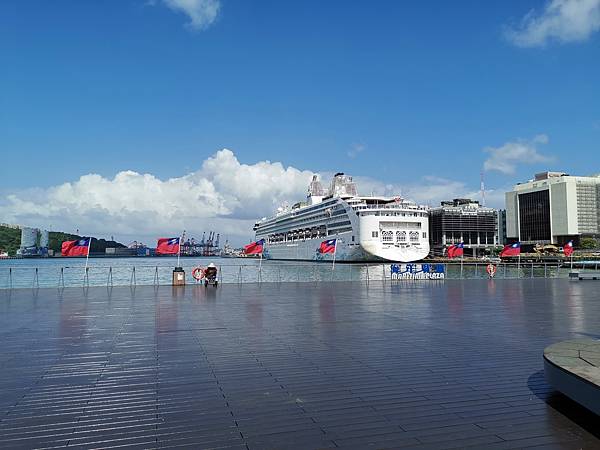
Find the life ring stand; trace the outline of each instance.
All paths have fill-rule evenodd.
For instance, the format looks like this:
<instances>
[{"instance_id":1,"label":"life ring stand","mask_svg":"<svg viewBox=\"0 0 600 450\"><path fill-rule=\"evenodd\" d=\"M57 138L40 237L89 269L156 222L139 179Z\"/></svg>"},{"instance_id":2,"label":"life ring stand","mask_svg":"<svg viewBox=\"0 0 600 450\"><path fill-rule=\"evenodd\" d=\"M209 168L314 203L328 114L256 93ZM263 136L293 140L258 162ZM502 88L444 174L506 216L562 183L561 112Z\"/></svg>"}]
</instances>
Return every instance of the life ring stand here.
<instances>
[{"instance_id":1,"label":"life ring stand","mask_svg":"<svg viewBox=\"0 0 600 450\"><path fill-rule=\"evenodd\" d=\"M497 270L496 266L491 263L487 265L486 270L486 271L491 279L492 278L494 277Z\"/></svg>"},{"instance_id":2,"label":"life ring stand","mask_svg":"<svg viewBox=\"0 0 600 450\"><path fill-rule=\"evenodd\" d=\"M192 271L192 277L197 281L199 281L203 279L205 275L205 269L201 267L195 267Z\"/></svg>"}]
</instances>

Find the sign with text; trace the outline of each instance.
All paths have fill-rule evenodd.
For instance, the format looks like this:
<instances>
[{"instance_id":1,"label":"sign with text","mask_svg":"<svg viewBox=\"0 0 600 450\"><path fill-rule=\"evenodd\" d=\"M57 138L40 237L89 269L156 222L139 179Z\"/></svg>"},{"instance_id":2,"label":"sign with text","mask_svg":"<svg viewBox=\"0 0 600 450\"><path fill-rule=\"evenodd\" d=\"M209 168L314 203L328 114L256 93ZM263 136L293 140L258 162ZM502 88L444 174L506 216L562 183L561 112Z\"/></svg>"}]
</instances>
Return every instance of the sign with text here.
<instances>
[{"instance_id":1,"label":"sign with text","mask_svg":"<svg viewBox=\"0 0 600 450\"><path fill-rule=\"evenodd\" d=\"M420 264L412 263L406 264L391 264L391 280L439 280L445 278L445 268L444 264L432 264L424 263Z\"/></svg>"}]
</instances>

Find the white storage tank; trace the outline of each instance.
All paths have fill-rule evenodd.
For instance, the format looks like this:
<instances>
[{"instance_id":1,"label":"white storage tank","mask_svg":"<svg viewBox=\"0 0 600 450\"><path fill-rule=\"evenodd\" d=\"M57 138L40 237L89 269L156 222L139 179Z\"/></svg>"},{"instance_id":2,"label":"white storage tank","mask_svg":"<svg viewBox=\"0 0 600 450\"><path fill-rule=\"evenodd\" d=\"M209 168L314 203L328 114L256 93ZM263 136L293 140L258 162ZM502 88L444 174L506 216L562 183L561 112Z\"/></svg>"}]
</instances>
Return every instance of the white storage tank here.
<instances>
[{"instance_id":1,"label":"white storage tank","mask_svg":"<svg viewBox=\"0 0 600 450\"><path fill-rule=\"evenodd\" d=\"M49 244L49 232L46 230L41 230L40 233L40 240L39 247L42 248L48 248Z\"/></svg>"},{"instance_id":2,"label":"white storage tank","mask_svg":"<svg viewBox=\"0 0 600 450\"><path fill-rule=\"evenodd\" d=\"M36 228L22 227L21 230L21 243L20 248L28 248L37 247L37 243L38 231Z\"/></svg>"}]
</instances>

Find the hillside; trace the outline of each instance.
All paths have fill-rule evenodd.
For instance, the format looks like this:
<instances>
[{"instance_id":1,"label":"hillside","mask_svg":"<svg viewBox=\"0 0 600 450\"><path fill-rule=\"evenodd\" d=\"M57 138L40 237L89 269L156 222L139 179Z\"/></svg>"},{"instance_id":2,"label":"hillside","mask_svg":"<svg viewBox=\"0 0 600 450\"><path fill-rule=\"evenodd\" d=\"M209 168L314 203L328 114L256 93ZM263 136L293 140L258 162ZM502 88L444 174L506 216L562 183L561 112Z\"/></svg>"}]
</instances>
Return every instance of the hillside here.
<instances>
[{"instance_id":1,"label":"hillside","mask_svg":"<svg viewBox=\"0 0 600 450\"><path fill-rule=\"evenodd\" d=\"M0 225L0 252L6 251L10 256L14 256L16 252L20 245L21 233L20 229L13 228Z\"/></svg>"},{"instance_id":2,"label":"hillside","mask_svg":"<svg viewBox=\"0 0 600 450\"><path fill-rule=\"evenodd\" d=\"M11 256L15 256L16 252L20 245L21 237L21 229L0 225L0 251L6 251ZM53 250L57 253L60 253L62 242L70 240L80 239L81 236L67 233L51 231L49 234L49 249ZM90 253L105 253L105 249L110 247L123 248L126 246L116 241L108 241L104 239L100 239L92 238Z\"/></svg>"}]
</instances>

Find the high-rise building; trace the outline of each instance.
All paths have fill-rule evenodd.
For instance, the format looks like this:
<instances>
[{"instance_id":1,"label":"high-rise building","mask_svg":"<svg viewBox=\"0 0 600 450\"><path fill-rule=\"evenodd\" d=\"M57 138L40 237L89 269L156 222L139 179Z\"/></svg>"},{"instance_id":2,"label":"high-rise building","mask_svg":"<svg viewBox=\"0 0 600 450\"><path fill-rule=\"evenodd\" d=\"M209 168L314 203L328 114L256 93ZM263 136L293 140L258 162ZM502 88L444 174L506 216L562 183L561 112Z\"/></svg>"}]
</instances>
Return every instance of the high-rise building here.
<instances>
[{"instance_id":1,"label":"high-rise building","mask_svg":"<svg viewBox=\"0 0 600 450\"><path fill-rule=\"evenodd\" d=\"M446 247L453 244L464 243L465 254L476 256L482 253L484 249L499 245L498 232L499 221L498 216L498 211L492 208L481 206L478 201L467 199L456 199L441 202L441 206L430 209L430 218L429 222L431 246L433 254L441 255Z\"/></svg>"},{"instance_id":2,"label":"high-rise building","mask_svg":"<svg viewBox=\"0 0 600 450\"><path fill-rule=\"evenodd\" d=\"M513 190L506 193L506 209L507 237L509 241L520 241L524 244L552 244L563 245L572 239L577 244L581 236L600 236L600 176L579 177L560 172L544 172L535 175L533 180L515 185Z\"/></svg>"}]
</instances>

